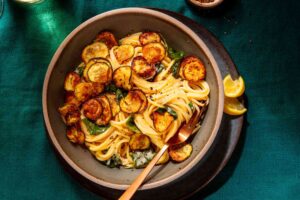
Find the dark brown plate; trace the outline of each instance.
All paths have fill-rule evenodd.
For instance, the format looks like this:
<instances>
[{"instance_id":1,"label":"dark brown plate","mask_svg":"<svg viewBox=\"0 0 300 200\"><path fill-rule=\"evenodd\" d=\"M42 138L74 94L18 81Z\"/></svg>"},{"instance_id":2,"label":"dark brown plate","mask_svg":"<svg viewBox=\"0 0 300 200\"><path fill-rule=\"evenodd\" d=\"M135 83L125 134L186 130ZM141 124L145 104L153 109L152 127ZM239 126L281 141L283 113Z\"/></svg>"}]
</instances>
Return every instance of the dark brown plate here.
<instances>
[{"instance_id":1,"label":"dark brown plate","mask_svg":"<svg viewBox=\"0 0 300 200\"><path fill-rule=\"evenodd\" d=\"M165 199L171 200L176 199L184 199L201 190L211 182L216 175L222 170L229 160L236 145L239 139L243 123L243 116L233 118L225 114L223 117L221 126L219 130L218 137L203 160L200 162L184 176L168 184L149 190L138 191L133 199L152 200L154 196L156 200ZM202 26L196 23L190 19L176 13L164 10L158 10L172 16L186 24L202 38L214 56L217 62L223 77L229 73L233 76L237 76L238 72L228 53L219 41L208 31ZM121 195L123 191L107 188L93 183L82 176L67 164L65 160L61 158L60 154L57 154L67 171L84 186L102 197L109 199L116 199Z\"/></svg>"}]
</instances>

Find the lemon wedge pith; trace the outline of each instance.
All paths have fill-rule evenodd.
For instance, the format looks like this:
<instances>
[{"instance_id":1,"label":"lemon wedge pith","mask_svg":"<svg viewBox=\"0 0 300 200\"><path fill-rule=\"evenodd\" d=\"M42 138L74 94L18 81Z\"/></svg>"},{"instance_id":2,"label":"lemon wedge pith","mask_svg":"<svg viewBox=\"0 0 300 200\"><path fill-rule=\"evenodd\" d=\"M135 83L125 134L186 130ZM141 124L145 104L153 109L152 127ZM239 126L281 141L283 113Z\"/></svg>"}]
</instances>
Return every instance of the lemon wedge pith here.
<instances>
[{"instance_id":1,"label":"lemon wedge pith","mask_svg":"<svg viewBox=\"0 0 300 200\"><path fill-rule=\"evenodd\" d=\"M245 89L245 86L243 78L240 75L238 79L234 80L231 77L229 73L224 79L223 81L224 87L224 93L226 97L228 97L235 98L240 96L244 93Z\"/></svg>"}]
</instances>

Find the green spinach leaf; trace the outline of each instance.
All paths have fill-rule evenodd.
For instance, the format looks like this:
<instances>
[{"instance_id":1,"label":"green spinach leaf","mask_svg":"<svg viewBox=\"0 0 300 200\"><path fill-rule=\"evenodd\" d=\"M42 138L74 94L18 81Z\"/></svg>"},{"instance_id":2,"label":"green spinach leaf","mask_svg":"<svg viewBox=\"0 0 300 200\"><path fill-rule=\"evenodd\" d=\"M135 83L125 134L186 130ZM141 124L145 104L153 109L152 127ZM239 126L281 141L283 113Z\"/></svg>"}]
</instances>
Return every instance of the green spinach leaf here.
<instances>
[{"instance_id":1,"label":"green spinach leaf","mask_svg":"<svg viewBox=\"0 0 300 200\"><path fill-rule=\"evenodd\" d=\"M116 93L116 92L118 88L117 89L116 85L112 84L108 84L105 88L105 91L108 92Z\"/></svg>"},{"instance_id":2,"label":"green spinach leaf","mask_svg":"<svg viewBox=\"0 0 300 200\"><path fill-rule=\"evenodd\" d=\"M177 51L172 48L168 48L168 55L169 55L171 59L173 59L177 61L182 59L184 57L185 53L182 51Z\"/></svg>"},{"instance_id":3,"label":"green spinach leaf","mask_svg":"<svg viewBox=\"0 0 300 200\"><path fill-rule=\"evenodd\" d=\"M172 71L172 75L176 78L178 78L180 67L180 63L181 62L177 61L172 65L171 69Z\"/></svg>"},{"instance_id":4,"label":"green spinach leaf","mask_svg":"<svg viewBox=\"0 0 300 200\"><path fill-rule=\"evenodd\" d=\"M119 157L114 154L110 159L104 162L105 165L111 168L120 167L120 166L122 163Z\"/></svg>"},{"instance_id":5,"label":"green spinach leaf","mask_svg":"<svg viewBox=\"0 0 300 200\"><path fill-rule=\"evenodd\" d=\"M121 102L119 101L127 95L125 92L118 88L116 91L116 98L118 102Z\"/></svg>"},{"instance_id":6,"label":"green spinach leaf","mask_svg":"<svg viewBox=\"0 0 300 200\"><path fill-rule=\"evenodd\" d=\"M86 118L85 118L82 120L86 126L87 129L91 135L97 135L102 133L106 131L110 126L111 125L103 126L98 126L92 122L90 121Z\"/></svg>"},{"instance_id":7,"label":"green spinach leaf","mask_svg":"<svg viewBox=\"0 0 300 200\"><path fill-rule=\"evenodd\" d=\"M162 73L162 71L164 68L163 64L160 63L155 65L156 69L156 73L159 74L161 71Z\"/></svg>"},{"instance_id":8,"label":"green spinach leaf","mask_svg":"<svg viewBox=\"0 0 300 200\"><path fill-rule=\"evenodd\" d=\"M159 114L164 114L162 113L167 112L175 118L173 119L177 119L178 117L177 113L171 108L167 106L167 107L157 109L156 112L161 113Z\"/></svg>"},{"instance_id":9,"label":"green spinach leaf","mask_svg":"<svg viewBox=\"0 0 300 200\"><path fill-rule=\"evenodd\" d=\"M194 110L194 106L192 102L189 102L188 106L192 109L190 110Z\"/></svg>"},{"instance_id":10,"label":"green spinach leaf","mask_svg":"<svg viewBox=\"0 0 300 200\"><path fill-rule=\"evenodd\" d=\"M80 74L78 75L82 77L84 69L85 69L85 65L86 64L82 63L78 65L74 71L75 73Z\"/></svg>"},{"instance_id":11,"label":"green spinach leaf","mask_svg":"<svg viewBox=\"0 0 300 200\"><path fill-rule=\"evenodd\" d=\"M134 121L134 120L133 116L130 116L126 122L127 127L132 131L136 133L140 133L141 132L136 125Z\"/></svg>"}]
</instances>

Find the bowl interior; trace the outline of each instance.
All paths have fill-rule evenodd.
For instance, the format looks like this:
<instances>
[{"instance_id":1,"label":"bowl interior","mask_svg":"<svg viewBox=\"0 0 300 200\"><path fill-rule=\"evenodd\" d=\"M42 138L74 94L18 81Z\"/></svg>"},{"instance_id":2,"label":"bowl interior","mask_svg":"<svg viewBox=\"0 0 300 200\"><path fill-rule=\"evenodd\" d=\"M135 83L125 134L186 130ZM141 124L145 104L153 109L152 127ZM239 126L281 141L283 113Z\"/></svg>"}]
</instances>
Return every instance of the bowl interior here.
<instances>
[{"instance_id":1,"label":"bowl interior","mask_svg":"<svg viewBox=\"0 0 300 200\"><path fill-rule=\"evenodd\" d=\"M220 119L220 102L221 83L218 76L217 66L212 66L212 58L205 48L198 43L184 30L173 24L175 22L162 19L158 16L164 14L153 11L142 12L138 9L131 12L113 12L112 14L97 16L93 18L81 25L70 34L59 48L53 58L50 64L45 81L43 105L44 103L44 115L50 138L60 153L69 158L68 163L80 173L97 183L109 187L119 189L123 189L132 182L137 175L141 172L141 169L131 169L117 168L111 169L103 165L99 162L90 154L88 150L80 146L73 145L66 139L66 127L61 118L57 110L64 102L64 92L63 85L65 75L81 62L81 50L94 39L98 32L105 30L111 30L119 40L128 34L146 30L151 30L160 32L166 38L168 45L176 49L185 51L189 55L195 55L199 57L204 61L207 71L207 81L211 89L210 96L210 103L204 120L201 128L192 141L193 149L192 155L184 162L177 164L171 162L162 166L156 166L152 173L156 174L141 188L146 189L159 186L159 183L164 183L171 181L170 177L178 177L182 175L184 170L190 163L198 161L203 157L203 150L205 146L211 138L212 132L216 132L217 127Z\"/></svg>"}]
</instances>

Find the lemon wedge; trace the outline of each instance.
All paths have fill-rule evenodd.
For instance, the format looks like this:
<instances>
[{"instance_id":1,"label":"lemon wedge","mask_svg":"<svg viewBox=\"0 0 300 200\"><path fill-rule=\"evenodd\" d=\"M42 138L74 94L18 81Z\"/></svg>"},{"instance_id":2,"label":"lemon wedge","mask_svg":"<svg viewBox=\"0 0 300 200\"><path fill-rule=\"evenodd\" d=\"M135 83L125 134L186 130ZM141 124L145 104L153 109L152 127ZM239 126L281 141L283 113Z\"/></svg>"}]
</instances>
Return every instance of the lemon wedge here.
<instances>
[{"instance_id":1,"label":"lemon wedge","mask_svg":"<svg viewBox=\"0 0 300 200\"><path fill-rule=\"evenodd\" d=\"M224 87L224 93L226 97L228 97L235 98L240 96L244 93L245 89L245 86L243 78L240 75L238 79L234 80L231 77L229 73L224 79L223 81Z\"/></svg>"},{"instance_id":2,"label":"lemon wedge","mask_svg":"<svg viewBox=\"0 0 300 200\"><path fill-rule=\"evenodd\" d=\"M241 102L236 98L231 98L225 97L224 104L224 111L226 114L233 115L240 115L244 114L247 110Z\"/></svg>"}]
</instances>

